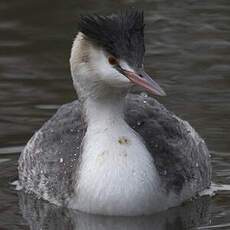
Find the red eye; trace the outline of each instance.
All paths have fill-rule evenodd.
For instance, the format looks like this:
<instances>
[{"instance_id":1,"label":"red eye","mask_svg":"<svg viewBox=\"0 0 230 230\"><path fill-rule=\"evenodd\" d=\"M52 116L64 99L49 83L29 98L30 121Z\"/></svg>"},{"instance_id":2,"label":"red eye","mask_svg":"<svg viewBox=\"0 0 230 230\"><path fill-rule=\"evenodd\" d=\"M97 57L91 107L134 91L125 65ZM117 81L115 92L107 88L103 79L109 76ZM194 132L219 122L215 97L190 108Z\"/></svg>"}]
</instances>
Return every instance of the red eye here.
<instances>
[{"instance_id":1,"label":"red eye","mask_svg":"<svg viewBox=\"0 0 230 230\"><path fill-rule=\"evenodd\" d=\"M108 58L108 62L112 65L114 65L118 64L118 60L114 57L113 56L109 56Z\"/></svg>"}]
</instances>

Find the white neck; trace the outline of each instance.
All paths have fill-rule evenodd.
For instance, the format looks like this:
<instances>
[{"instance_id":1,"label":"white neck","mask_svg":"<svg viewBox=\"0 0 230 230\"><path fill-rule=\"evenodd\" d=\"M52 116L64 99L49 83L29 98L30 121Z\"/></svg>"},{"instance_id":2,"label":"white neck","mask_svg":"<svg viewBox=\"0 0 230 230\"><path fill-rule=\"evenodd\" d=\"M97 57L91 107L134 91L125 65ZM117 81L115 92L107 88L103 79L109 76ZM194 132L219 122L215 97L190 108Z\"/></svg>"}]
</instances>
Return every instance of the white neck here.
<instances>
[{"instance_id":1,"label":"white neck","mask_svg":"<svg viewBox=\"0 0 230 230\"><path fill-rule=\"evenodd\" d=\"M104 95L103 97L97 97L93 98L89 97L85 100L84 104L84 108L86 119L86 121L88 125L88 127L92 127L92 126L96 127L101 125L110 126L114 124L114 126L117 122L121 122L124 118L123 110L124 108L125 98L125 94L121 92L112 92L108 95Z\"/></svg>"}]
</instances>

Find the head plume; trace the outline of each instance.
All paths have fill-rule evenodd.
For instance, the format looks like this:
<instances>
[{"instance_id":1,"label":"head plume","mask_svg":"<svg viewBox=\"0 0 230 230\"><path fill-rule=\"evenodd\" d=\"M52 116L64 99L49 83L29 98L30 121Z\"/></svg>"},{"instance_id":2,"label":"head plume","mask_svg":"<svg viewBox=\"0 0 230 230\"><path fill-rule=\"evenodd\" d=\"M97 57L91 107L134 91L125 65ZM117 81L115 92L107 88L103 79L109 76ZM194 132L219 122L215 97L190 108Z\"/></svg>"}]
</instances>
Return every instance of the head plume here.
<instances>
[{"instance_id":1,"label":"head plume","mask_svg":"<svg viewBox=\"0 0 230 230\"><path fill-rule=\"evenodd\" d=\"M87 38L91 40L96 44L102 47L109 53L113 55L117 58L123 59L128 62L131 66L136 67L142 66L145 49L144 44L144 27L143 12L141 11L128 10L117 14L113 14L109 16L92 15L84 16L80 18L79 28L82 33L86 35Z\"/></svg>"}]
</instances>

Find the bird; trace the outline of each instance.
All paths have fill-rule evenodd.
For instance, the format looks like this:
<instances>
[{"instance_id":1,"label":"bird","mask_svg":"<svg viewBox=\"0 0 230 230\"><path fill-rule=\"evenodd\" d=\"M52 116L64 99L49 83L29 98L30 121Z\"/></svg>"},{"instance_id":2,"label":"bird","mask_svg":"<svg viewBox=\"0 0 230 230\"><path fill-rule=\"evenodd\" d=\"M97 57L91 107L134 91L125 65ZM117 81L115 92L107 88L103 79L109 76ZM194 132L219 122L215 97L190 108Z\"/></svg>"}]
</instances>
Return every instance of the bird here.
<instances>
[{"instance_id":1,"label":"bird","mask_svg":"<svg viewBox=\"0 0 230 230\"><path fill-rule=\"evenodd\" d=\"M73 43L70 58L70 67L74 87L77 93L78 99L63 105L56 112L31 138L21 153L18 163L19 184L26 193L31 193L54 204L92 214L118 216L131 216L150 215L180 205L184 202L195 197L202 191L210 187L211 179L211 169L209 152L205 142L187 121L182 120L157 101L154 97L167 95L155 80L146 73L143 66L145 52L144 31L144 11L131 9L105 16L96 14L82 15L79 20L79 30ZM142 88L147 93L131 93L130 89L134 86Z\"/></svg>"}]
</instances>

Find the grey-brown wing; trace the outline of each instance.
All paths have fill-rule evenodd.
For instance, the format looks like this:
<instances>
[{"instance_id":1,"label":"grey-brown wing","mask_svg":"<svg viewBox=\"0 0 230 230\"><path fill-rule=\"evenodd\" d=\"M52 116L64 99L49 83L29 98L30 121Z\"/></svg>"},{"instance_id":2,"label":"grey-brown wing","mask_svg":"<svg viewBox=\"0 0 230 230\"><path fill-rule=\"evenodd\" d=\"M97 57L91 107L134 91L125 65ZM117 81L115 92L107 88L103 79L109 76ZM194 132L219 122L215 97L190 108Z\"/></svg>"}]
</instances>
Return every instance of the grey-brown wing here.
<instances>
[{"instance_id":1,"label":"grey-brown wing","mask_svg":"<svg viewBox=\"0 0 230 230\"><path fill-rule=\"evenodd\" d=\"M126 120L131 127L143 138L148 149L154 158L154 162L162 179L162 182L167 190L173 190L176 192L180 192L185 183L191 183L196 189L196 191L200 191L206 188L210 185L210 178L211 170L208 150L204 142L189 124L175 116L172 112L170 112L162 105L152 98L139 95L129 95L127 99L126 112Z\"/></svg>"},{"instance_id":2,"label":"grey-brown wing","mask_svg":"<svg viewBox=\"0 0 230 230\"><path fill-rule=\"evenodd\" d=\"M76 173L76 169L78 166L80 160L81 146L82 141L86 128L83 120L82 119L80 104L78 101L74 101L74 102L61 106L53 117L44 124L39 131L36 132L30 140L22 152L19 161L19 181L23 188L40 196L59 203L63 201L72 194L74 173Z\"/></svg>"}]
</instances>

